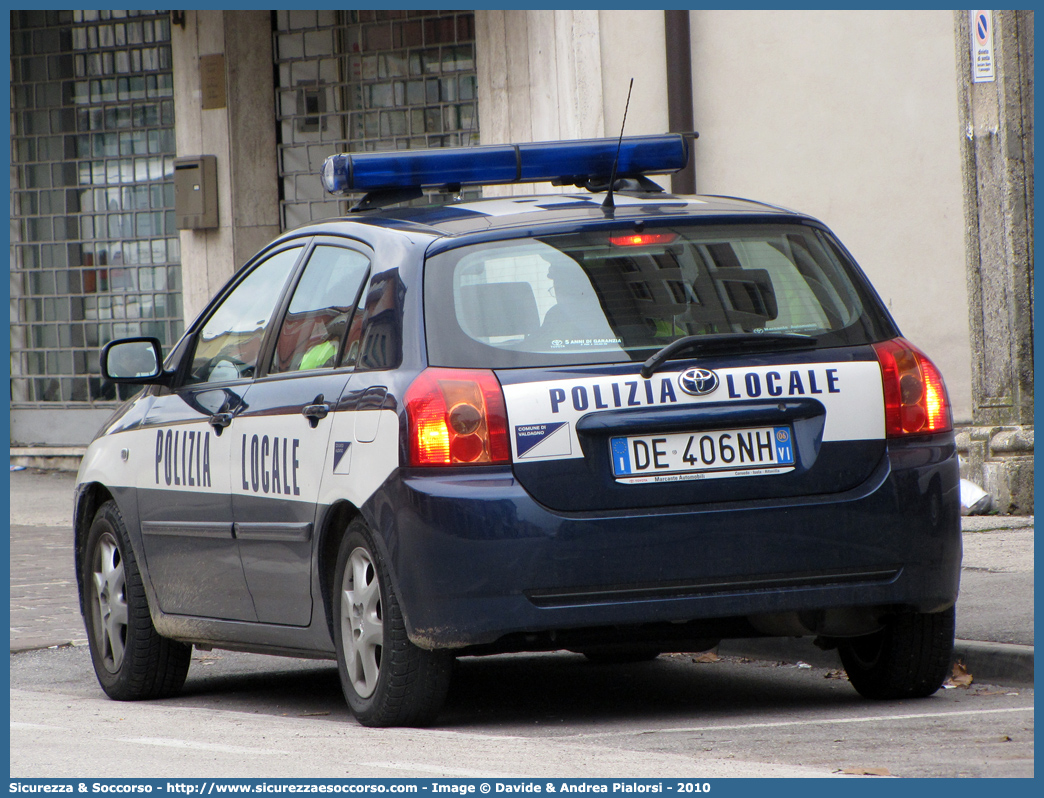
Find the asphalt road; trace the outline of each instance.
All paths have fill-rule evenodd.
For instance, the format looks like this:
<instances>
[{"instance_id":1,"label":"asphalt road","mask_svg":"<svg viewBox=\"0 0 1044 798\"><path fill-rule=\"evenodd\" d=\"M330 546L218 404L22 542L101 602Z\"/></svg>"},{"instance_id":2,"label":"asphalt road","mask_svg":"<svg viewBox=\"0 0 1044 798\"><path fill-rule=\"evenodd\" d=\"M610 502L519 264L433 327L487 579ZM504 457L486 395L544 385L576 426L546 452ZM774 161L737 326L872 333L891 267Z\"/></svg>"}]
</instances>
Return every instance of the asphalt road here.
<instances>
[{"instance_id":1,"label":"asphalt road","mask_svg":"<svg viewBox=\"0 0 1044 798\"><path fill-rule=\"evenodd\" d=\"M346 708L332 663L223 652L196 652L183 695L162 702L120 703L106 699L95 682L86 648L77 645L11 655L11 776L182 777L646 777L713 778L736 776L826 777L867 771L905 777L1029 777L1033 775L1033 690L979 685L944 690L928 700L875 703L860 699L840 673L808 667L731 659L697 663L688 655L665 656L652 663L623 666L593 665L575 654L523 655L459 660L449 700L436 728L376 730L359 727Z\"/></svg>"},{"instance_id":2,"label":"asphalt road","mask_svg":"<svg viewBox=\"0 0 1044 798\"><path fill-rule=\"evenodd\" d=\"M568 654L461 659L449 698L436 728L377 730L361 728L348 713L332 663L223 652L196 652L183 695L161 702L119 703L108 700L97 685L85 645L72 574L70 475L12 473L10 767L15 777L395 777L438 778L490 776L716 778L730 776L831 776L867 772L907 777L1027 777L1033 775L1033 689L995 686L978 677L970 687L952 687L926 700L882 703L862 700L837 670L728 657L704 663L680 654L639 665L602 667ZM966 530L961 617L982 627L980 640L1021 643L1032 652L1033 519L984 519L981 530Z\"/></svg>"}]
</instances>

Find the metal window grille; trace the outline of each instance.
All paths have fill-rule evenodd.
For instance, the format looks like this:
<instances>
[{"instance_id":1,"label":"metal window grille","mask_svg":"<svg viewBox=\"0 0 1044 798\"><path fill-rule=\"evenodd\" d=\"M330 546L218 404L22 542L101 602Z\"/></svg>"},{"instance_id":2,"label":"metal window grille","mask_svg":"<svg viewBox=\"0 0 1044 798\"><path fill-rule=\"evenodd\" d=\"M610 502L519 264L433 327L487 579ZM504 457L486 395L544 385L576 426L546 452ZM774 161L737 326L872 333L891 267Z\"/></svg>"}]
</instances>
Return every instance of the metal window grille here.
<instances>
[{"instance_id":1,"label":"metal window grille","mask_svg":"<svg viewBox=\"0 0 1044 798\"><path fill-rule=\"evenodd\" d=\"M98 348L115 337L150 334L170 346L182 332L180 256L173 206L174 111L169 19L165 11L11 11L12 128L11 259L11 374L12 406L95 403L118 399L115 385L101 383Z\"/></svg>"},{"instance_id":2,"label":"metal window grille","mask_svg":"<svg viewBox=\"0 0 1044 798\"><path fill-rule=\"evenodd\" d=\"M283 229L290 229L317 219L342 214L344 204L325 195L318 177L324 158L337 152L464 146L479 142L473 12L461 11L277 11L275 45L278 80L277 98Z\"/></svg>"}]
</instances>

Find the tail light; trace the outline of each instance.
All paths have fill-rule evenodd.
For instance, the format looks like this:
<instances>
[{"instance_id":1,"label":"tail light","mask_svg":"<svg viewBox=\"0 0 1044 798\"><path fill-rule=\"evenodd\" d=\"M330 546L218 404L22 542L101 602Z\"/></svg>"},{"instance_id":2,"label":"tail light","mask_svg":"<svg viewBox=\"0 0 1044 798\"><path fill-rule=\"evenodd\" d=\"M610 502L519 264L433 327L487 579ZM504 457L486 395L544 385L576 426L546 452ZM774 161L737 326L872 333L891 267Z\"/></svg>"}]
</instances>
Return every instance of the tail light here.
<instances>
[{"instance_id":1,"label":"tail light","mask_svg":"<svg viewBox=\"0 0 1044 798\"><path fill-rule=\"evenodd\" d=\"M420 374L408 388L404 396L409 426L409 449L410 465L418 466L510 463L510 450L505 403L500 385L492 371L455 369L429 368Z\"/></svg>"},{"instance_id":2,"label":"tail light","mask_svg":"<svg viewBox=\"0 0 1044 798\"><path fill-rule=\"evenodd\" d=\"M885 403L886 433L888 437L946 432L952 429L951 407L941 374L926 355L902 337L873 345L882 368Z\"/></svg>"}]
</instances>

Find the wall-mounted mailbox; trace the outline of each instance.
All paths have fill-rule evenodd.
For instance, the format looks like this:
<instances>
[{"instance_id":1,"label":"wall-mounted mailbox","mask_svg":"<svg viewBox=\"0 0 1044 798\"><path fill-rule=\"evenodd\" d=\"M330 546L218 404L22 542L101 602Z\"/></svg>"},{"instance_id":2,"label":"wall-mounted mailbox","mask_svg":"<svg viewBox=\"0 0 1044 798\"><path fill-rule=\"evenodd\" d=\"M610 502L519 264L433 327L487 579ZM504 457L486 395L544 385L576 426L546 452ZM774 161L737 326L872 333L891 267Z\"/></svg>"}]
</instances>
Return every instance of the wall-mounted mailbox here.
<instances>
[{"instance_id":1,"label":"wall-mounted mailbox","mask_svg":"<svg viewBox=\"0 0 1044 798\"><path fill-rule=\"evenodd\" d=\"M176 158L174 162L174 179L176 224L178 229L206 229L218 227L216 156L204 154L204 156Z\"/></svg>"}]
</instances>

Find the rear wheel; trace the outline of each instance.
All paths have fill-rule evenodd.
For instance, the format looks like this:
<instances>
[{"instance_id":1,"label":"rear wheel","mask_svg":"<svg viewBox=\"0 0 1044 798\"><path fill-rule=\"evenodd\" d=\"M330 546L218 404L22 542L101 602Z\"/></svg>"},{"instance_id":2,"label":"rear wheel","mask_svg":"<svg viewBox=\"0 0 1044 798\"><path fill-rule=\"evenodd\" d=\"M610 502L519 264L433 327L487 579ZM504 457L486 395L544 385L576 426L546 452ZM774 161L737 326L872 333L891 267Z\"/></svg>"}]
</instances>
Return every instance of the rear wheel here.
<instances>
[{"instance_id":1,"label":"rear wheel","mask_svg":"<svg viewBox=\"0 0 1044 798\"><path fill-rule=\"evenodd\" d=\"M428 725L434 721L448 692L453 657L450 653L420 649L409 641L401 611L383 563L377 555L368 527L358 518L351 522L340 546L337 559L333 601L335 643L342 689L353 713L363 725L375 727Z\"/></svg>"},{"instance_id":2,"label":"rear wheel","mask_svg":"<svg viewBox=\"0 0 1044 798\"><path fill-rule=\"evenodd\" d=\"M143 585L122 517L115 503L109 500L98 509L88 535L82 574L83 604L88 641L97 678L105 693L116 700L136 700L166 697L177 693L184 683L190 663L191 647L160 636L153 626Z\"/></svg>"},{"instance_id":3,"label":"rear wheel","mask_svg":"<svg viewBox=\"0 0 1044 798\"><path fill-rule=\"evenodd\" d=\"M873 634L840 642L838 647L842 662L853 686L864 697L875 699L893 699L926 697L938 691L950 672L955 630L955 607L939 613L902 613L891 619L882 630Z\"/></svg>"}]
</instances>

